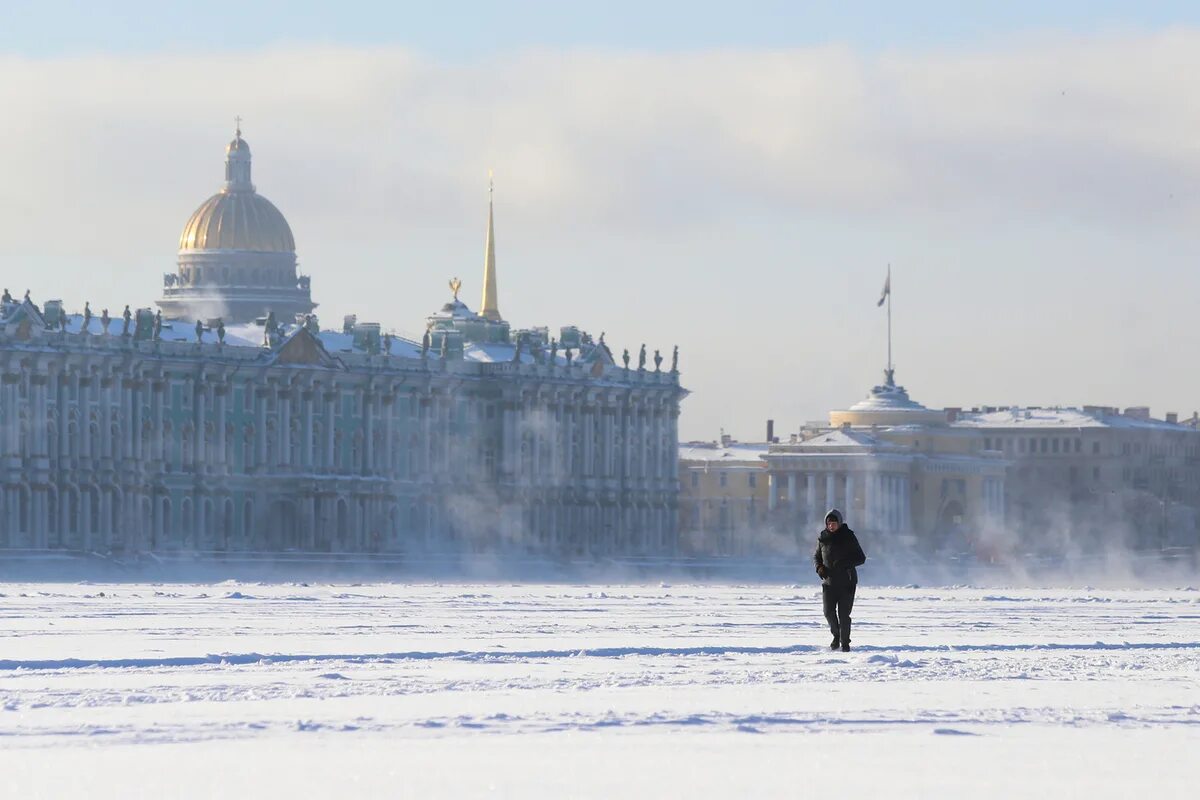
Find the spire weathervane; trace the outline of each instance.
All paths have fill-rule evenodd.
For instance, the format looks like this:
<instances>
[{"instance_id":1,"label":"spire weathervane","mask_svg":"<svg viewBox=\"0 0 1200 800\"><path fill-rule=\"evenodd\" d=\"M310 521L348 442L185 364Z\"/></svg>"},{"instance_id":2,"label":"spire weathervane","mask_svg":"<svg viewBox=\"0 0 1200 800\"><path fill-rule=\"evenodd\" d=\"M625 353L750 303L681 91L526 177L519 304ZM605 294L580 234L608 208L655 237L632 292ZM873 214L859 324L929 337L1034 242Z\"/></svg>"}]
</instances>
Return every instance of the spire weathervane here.
<instances>
[{"instance_id":1,"label":"spire weathervane","mask_svg":"<svg viewBox=\"0 0 1200 800\"><path fill-rule=\"evenodd\" d=\"M462 284L461 280L456 276L449 281L449 286L452 291L454 300L458 302L458 294L461 288Z\"/></svg>"}]
</instances>

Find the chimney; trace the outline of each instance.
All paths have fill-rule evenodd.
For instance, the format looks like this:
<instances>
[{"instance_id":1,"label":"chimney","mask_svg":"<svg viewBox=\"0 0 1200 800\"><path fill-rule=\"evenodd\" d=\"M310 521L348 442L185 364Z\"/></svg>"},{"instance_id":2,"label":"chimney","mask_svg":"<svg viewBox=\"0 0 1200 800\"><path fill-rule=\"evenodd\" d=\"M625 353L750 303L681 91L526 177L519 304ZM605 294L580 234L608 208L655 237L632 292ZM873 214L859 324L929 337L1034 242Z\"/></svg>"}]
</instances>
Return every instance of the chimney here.
<instances>
[{"instance_id":1,"label":"chimney","mask_svg":"<svg viewBox=\"0 0 1200 800\"><path fill-rule=\"evenodd\" d=\"M774 440L774 419L768 419L766 423L766 442L771 444Z\"/></svg>"},{"instance_id":2,"label":"chimney","mask_svg":"<svg viewBox=\"0 0 1200 800\"><path fill-rule=\"evenodd\" d=\"M958 407L949 407L945 409L946 416L946 420L949 424L957 421L962 409Z\"/></svg>"},{"instance_id":3,"label":"chimney","mask_svg":"<svg viewBox=\"0 0 1200 800\"><path fill-rule=\"evenodd\" d=\"M1165 421L1169 424L1178 424L1178 414L1175 412L1167 412L1165 415Z\"/></svg>"},{"instance_id":4,"label":"chimney","mask_svg":"<svg viewBox=\"0 0 1200 800\"><path fill-rule=\"evenodd\" d=\"M1148 421L1150 418L1150 408L1146 406L1137 406L1133 407L1129 407L1124 410L1124 416L1128 418L1144 421Z\"/></svg>"}]
</instances>

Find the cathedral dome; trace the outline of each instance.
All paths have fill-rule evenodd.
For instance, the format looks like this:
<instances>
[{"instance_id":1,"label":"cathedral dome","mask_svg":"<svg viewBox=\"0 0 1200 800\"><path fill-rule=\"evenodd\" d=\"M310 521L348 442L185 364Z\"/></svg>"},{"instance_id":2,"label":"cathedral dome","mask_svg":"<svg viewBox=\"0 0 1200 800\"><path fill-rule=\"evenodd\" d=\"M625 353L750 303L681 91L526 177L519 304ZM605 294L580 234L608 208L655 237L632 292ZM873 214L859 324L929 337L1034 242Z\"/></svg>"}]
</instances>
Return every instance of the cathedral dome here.
<instances>
[{"instance_id":1,"label":"cathedral dome","mask_svg":"<svg viewBox=\"0 0 1200 800\"><path fill-rule=\"evenodd\" d=\"M207 199L189 218L180 237L179 247L180 251L201 250L238 250L264 252L294 252L296 248L292 232L284 216L270 201L254 192L239 192L223 191Z\"/></svg>"},{"instance_id":2,"label":"cathedral dome","mask_svg":"<svg viewBox=\"0 0 1200 800\"><path fill-rule=\"evenodd\" d=\"M215 250L234 250L256 252L295 253L295 243L291 229L281 212L268 200L257 193L250 179L251 156L248 144L241 136L240 128L226 149L226 179L222 190L205 201L191 216L183 228L179 244L180 251Z\"/></svg>"}]
</instances>

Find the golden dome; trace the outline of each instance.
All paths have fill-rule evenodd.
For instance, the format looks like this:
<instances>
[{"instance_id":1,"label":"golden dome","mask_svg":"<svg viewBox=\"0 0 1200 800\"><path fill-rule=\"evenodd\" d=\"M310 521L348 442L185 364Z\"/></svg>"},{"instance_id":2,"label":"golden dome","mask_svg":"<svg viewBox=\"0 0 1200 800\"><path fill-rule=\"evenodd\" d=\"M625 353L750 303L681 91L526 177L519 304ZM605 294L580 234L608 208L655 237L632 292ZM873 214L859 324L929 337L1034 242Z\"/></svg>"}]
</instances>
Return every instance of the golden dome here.
<instances>
[{"instance_id":1,"label":"golden dome","mask_svg":"<svg viewBox=\"0 0 1200 800\"><path fill-rule=\"evenodd\" d=\"M249 146L242 137L239 126L234 138L226 148L225 184L221 191L208 199L193 213L185 225L180 238L179 251L208 250L233 250L263 252L295 252L295 243L291 229L281 212L268 200L257 193L251 181L251 156Z\"/></svg>"},{"instance_id":2,"label":"golden dome","mask_svg":"<svg viewBox=\"0 0 1200 800\"><path fill-rule=\"evenodd\" d=\"M228 191L215 194L207 200L191 215L182 232L179 246L180 250L238 250L268 252L295 252L295 243L291 229L281 212L267 199L252 191Z\"/></svg>"}]
</instances>

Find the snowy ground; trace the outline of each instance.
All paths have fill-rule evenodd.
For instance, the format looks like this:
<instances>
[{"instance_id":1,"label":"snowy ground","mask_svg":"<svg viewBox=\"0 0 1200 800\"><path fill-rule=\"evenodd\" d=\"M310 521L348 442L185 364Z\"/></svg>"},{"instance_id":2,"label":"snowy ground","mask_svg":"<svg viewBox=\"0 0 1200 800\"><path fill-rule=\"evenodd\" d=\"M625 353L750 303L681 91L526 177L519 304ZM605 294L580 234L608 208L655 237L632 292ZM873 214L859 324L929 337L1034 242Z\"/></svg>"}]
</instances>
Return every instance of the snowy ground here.
<instances>
[{"instance_id":1,"label":"snowy ground","mask_svg":"<svg viewBox=\"0 0 1200 800\"><path fill-rule=\"evenodd\" d=\"M96 585L0 583L0 797L626 797L795 797L840 791L892 797L1191 797L1200 773L1200 596L1194 588L1145 591L861 587L852 653L830 653L815 586L603 586L222 584Z\"/></svg>"}]
</instances>

